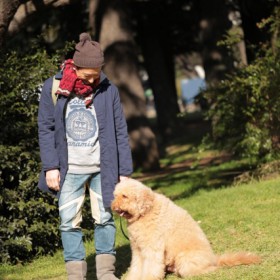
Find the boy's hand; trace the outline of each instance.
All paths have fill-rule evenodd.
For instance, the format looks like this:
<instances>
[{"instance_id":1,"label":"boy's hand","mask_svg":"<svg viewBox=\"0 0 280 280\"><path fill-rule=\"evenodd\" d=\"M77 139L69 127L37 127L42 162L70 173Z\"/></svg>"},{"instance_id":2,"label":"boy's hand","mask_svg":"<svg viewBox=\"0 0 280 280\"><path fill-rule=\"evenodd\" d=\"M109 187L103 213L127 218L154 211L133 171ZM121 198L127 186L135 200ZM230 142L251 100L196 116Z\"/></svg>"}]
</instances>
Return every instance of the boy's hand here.
<instances>
[{"instance_id":1,"label":"boy's hand","mask_svg":"<svg viewBox=\"0 0 280 280\"><path fill-rule=\"evenodd\" d=\"M130 178L126 176L125 176L119 176L119 180L120 182L126 180Z\"/></svg>"},{"instance_id":2,"label":"boy's hand","mask_svg":"<svg viewBox=\"0 0 280 280\"><path fill-rule=\"evenodd\" d=\"M60 171L57 169L53 169L55 170L50 170L46 172L46 181L49 188L53 190L58 191L60 190Z\"/></svg>"}]
</instances>

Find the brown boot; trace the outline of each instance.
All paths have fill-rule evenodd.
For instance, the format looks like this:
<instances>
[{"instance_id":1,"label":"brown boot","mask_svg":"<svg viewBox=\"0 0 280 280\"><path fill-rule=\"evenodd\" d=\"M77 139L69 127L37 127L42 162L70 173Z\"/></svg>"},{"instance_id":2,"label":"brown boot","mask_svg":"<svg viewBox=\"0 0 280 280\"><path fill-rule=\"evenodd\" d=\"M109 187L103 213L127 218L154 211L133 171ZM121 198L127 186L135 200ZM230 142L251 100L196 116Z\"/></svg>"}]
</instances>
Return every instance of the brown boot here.
<instances>
[{"instance_id":1,"label":"brown boot","mask_svg":"<svg viewBox=\"0 0 280 280\"><path fill-rule=\"evenodd\" d=\"M66 263L66 269L68 277L68 280L86 280L87 269L87 265L86 261L69 261L67 262Z\"/></svg>"},{"instance_id":2,"label":"brown boot","mask_svg":"<svg viewBox=\"0 0 280 280\"><path fill-rule=\"evenodd\" d=\"M114 255L108 254L101 254L96 256L96 270L97 280L118 280L118 278L114 275L115 271L115 265L116 259Z\"/></svg>"}]
</instances>

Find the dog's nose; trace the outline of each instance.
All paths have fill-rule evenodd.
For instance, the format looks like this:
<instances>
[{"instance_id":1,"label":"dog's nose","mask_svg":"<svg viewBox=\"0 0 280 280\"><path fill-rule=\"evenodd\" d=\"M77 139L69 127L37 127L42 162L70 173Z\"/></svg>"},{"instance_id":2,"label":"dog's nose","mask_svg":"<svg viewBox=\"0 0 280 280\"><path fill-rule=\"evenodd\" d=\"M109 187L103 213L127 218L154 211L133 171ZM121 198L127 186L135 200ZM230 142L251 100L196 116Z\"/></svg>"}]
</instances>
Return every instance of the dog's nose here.
<instances>
[{"instance_id":1,"label":"dog's nose","mask_svg":"<svg viewBox=\"0 0 280 280\"><path fill-rule=\"evenodd\" d=\"M121 210L120 207L117 206L119 205L113 204L112 203L111 208L114 212L119 213L123 211Z\"/></svg>"},{"instance_id":2,"label":"dog's nose","mask_svg":"<svg viewBox=\"0 0 280 280\"><path fill-rule=\"evenodd\" d=\"M121 210L121 209L117 207L112 207L112 210L116 212L122 211Z\"/></svg>"},{"instance_id":3,"label":"dog's nose","mask_svg":"<svg viewBox=\"0 0 280 280\"><path fill-rule=\"evenodd\" d=\"M111 205L111 209L114 211L116 211L118 208L115 202L116 201L112 201Z\"/></svg>"}]
</instances>

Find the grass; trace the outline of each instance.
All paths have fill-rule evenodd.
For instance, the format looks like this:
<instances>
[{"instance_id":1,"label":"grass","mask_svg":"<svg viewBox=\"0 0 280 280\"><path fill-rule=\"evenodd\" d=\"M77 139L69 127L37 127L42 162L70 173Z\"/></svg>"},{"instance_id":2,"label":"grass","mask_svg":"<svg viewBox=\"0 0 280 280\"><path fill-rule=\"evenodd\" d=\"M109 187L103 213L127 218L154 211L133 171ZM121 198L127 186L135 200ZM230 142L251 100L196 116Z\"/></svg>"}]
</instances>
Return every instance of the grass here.
<instances>
[{"instance_id":1,"label":"grass","mask_svg":"<svg viewBox=\"0 0 280 280\"><path fill-rule=\"evenodd\" d=\"M192 277L193 280L268 280L280 280L280 250L279 219L280 177L258 182L254 180L248 184L237 185L233 183L234 177L243 171L252 168L250 161L235 159L224 153L208 150L199 153L191 143L184 142L184 144L174 142L167 150L167 156L161 161L162 171L151 174L137 174L138 178L156 191L164 194L169 197L177 204L188 211L201 225L217 254L221 254L225 252L248 251L254 252L260 255L263 261L260 265L244 266L239 266L231 268L224 268L203 276ZM67 279L61 250L53 256L42 257L29 264L13 266L5 265L0 265L0 280L34 280L47 279L58 280ZM123 275L129 266L131 256L129 244L121 232L119 218L116 216L117 234L116 244L117 248L117 275ZM95 280L94 250L92 242L85 242L89 271L87 280ZM180 279L172 275L167 275L166 279Z\"/></svg>"}]
</instances>

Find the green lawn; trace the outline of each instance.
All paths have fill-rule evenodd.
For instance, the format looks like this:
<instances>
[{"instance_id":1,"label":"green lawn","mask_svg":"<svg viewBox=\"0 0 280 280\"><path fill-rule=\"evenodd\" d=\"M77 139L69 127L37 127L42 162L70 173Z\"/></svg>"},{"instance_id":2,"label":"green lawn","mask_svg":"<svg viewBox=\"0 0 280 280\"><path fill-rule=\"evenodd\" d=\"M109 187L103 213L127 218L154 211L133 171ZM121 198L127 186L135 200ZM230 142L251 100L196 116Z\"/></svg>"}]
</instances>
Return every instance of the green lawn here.
<instances>
[{"instance_id":1,"label":"green lawn","mask_svg":"<svg viewBox=\"0 0 280 280\"><path fill-rule=\"evenodd\" d=\"M280 176L267 180L259 182L254 181L248 184L238 185L232 184L234 176L238 175L243 170L250 169L249 161L232 159L226 155L216 151L208 151L201 153L191 149L191 145L178 145L174 144L168 148L168 154L162 162L163 171L152 174L137 174L139 178L156 191L164 194L171 198L174 202L185 209L198 221L210 240L214 250L218 254L243 250L254 252L260 255L263 261L260 265L242 266L231 268L223 268L211 274L190 278L196 280L214 279L219 280L280 280L280 237L279 233L280 209ZM0 280L37 280L44 279L61 280L66 278L61 250L53 256L42 257L29 264L13 266L1 265L0 270ZM119 229L120 223L117 216L116 223L118 228L117 239L117 275L123 275L130 264L130 251L129 244ZM91 242L86 242L87 258L89 269L88 280L95 280L94 250ZM172 275L168 275L165 279L179 279Z\"/></svg>"}]
</instances>

